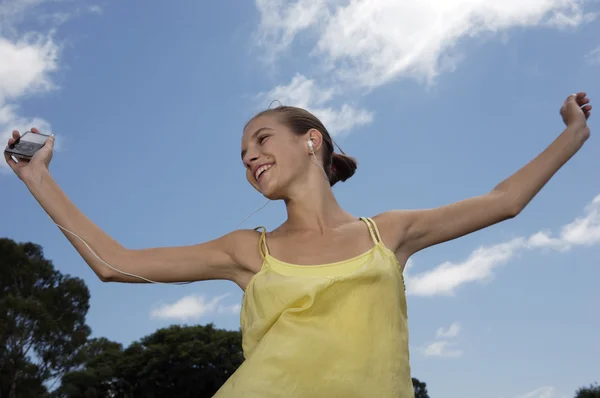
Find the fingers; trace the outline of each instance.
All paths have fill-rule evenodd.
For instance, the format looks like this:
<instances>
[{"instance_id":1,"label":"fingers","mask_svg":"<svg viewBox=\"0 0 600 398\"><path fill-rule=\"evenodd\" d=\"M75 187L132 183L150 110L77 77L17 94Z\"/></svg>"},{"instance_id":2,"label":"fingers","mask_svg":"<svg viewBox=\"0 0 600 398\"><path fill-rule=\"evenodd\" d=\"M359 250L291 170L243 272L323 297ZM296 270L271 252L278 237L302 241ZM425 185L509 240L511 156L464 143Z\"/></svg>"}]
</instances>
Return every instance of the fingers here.
<instances>
[{"instance_id":1,"label":"fingers","mask_svg":"<svg viewBox=\"0 0 600 398\"><path fill-rule=\"evenodd\" d=\"M592 108L592 105L587 105L581 108L585 115L586 119L590 116Z\"/></svg>"},{"instance_id":2,"label":"fingers","mask_svg":"<svg viewBox=\"0 0 600 398\"><path fill-rule=\"evenodd\" d=\"M9 138L8 143L10 145L14 144L20 137L20 133L16 130L13 130L12 134L12 138Z\"/></svg>"},{"instance_id":3,"label":"fingers","mask_svg":"<svg viewBox=\"0 0 600 398\"><path fill-rule=\"evenodd\" d=\"M585 103L589 102L586 92L577 92L579 93L575 93L568 96L565 102L569 102L573 101L578 103L582 105Z\"/></svg>"},{"instance_id":4,"label":"fingers","mask_svg":"<svg viewBox=\"0 0 600 398\"><path fill-rule=\"evenodd\" d=\"M4 155L6 162L9 166L10 168L14 170L14 169L17 164L12 158L11 155L5 152Z\"/></svg>"},{"instance_id":5,"label":"fingers","mask_svg":"<svg viewBox=\"0 0 600 398\"><path fill-rule=\"evenodd\" d=\"M8 145L11 145L15 143L20 137L21 136L18 130L13 130L12 134L12 138L9 138L8 143ZM41 134L38 128L32 127L30 131L33 133L37 134Z\"/></svg>"},{"instance_id":6,"label":"fingers","mask_svg":"<svg viewBox=\"0 0 600 398\"><path fill-rule=\"evenodd\" d=\"M565 100L565 105L572 102L577 104L581 108L587 119L589 116L593 106L589 104L591 100L587 96L587 92L579 92L571 95Z\"/></svg>"},{"instance_id":7,"label":"fingers","mask_svg":"<svg viewBox=\"0 0 600 398\"><path fill-rule=\"evenodd\" d=\"M586 97L580 98L578 96L577 100L577 104L581 107L589 103L590 101L590 99Z\"/></svg>"}]
</instances>

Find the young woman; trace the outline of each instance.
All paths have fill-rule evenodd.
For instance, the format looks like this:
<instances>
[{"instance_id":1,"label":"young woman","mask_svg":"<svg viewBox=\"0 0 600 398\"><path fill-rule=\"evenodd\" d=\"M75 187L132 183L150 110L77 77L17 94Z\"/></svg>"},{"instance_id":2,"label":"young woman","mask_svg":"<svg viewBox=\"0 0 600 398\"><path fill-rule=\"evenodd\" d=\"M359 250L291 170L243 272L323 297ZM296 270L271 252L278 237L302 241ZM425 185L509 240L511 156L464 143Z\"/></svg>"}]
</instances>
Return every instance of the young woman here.
<instances>
[{"instance_id":1,"label":"young woman","mask_svg":"<svg viewBox=\"0 0 600 398\"><path fill-rule=\"evenodd\" d=\"M560 110L567 128L544 152L487 194L439 208L415 211L392 210L369 218L357 218L340 208L331 188L337 181L344 181L355 173L356 161L335 151L328 131L317 118L303 109L283 106L265 111L252 118L245 127L242 139L242 157L248 181L268 199L285 201L288 219L275 230L238 230L211 241L192 246L133 250L125 248L105 233L77 209L52 178L48 168L53 152L53 138L28 162L16 162L5 154L6 161L101 280L109 282L175 282L226 279L234 282L245 291L241 315L245 361L217 393L215 397L387 397L413 397L409 360L406 304L402 272L407 259L419 250L472 232L516 216L548 181L581 147L591 134L587 122L592 107L584 92L568 96ZM16 130L10 144L20 137Z\"/></svg>"}]
</instances>

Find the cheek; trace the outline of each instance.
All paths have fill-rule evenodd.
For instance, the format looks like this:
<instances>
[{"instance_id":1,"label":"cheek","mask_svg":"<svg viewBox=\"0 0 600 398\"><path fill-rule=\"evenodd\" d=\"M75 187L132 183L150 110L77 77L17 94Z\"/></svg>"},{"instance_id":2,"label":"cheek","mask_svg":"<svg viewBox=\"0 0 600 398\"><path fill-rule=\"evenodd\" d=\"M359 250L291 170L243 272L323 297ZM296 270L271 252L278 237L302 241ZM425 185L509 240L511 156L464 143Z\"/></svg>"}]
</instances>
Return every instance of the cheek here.
<instances>
[{"instance_id":1,"label":"cheek","mask_svg":"<svg viewBox=\"0 0 600 398\"><path fill-rule=\"evenodd\" d=\"M246 169L246 178L249 183L254 186L255 186L254 178L253 177L252 173L250 169Z\"/></svg>"}]
</instances>

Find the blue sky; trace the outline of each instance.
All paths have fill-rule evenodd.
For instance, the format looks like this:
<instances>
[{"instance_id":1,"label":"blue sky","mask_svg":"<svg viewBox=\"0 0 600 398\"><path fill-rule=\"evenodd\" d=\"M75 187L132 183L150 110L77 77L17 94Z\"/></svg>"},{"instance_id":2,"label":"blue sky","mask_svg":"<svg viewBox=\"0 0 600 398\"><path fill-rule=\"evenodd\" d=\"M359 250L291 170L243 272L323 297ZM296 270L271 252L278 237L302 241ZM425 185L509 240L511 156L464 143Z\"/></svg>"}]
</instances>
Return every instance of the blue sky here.
<instances>
[{"instance_id":1,"label":"blue sky","mask_svg":"<svg viewBox=\"0 0 600 398\"><path fill-rule=\"evenodd\" d=\"M129 248L195 244L227 233L265 201L247 184L239 156L241 131L247 119L275 99L315 111L335 134L339 146L360 161L356 176L334 188L342 205L356 216L370 216L389 209L434 207L486 192L542 151L564 129L558 111L566 95L585 89L594 102L600 91L600 5L593 1L572 0L468 1L353 1L279 0L192 2L1 0L0 7L0 132L3 142L13 128L25 129L33 125L57 135L57 149L51 168L54 178L83 212L114 238ZM600 373L600 322L597 305L600 300L600 202L598 141L592 114L592 138L516 219L414 255L407 271L413 375L427 383L432 398L559 398L572 396L576 388L594 382ZM101 284L17 178L3 165L0 169L0 236L39 243L60 271L83 278L92 292L88 321L94 334L127 344L166 325L215 323L218 327L238 329L241 290L231 282L214 281L182 286ZM271 203L243 225L275 227L285 219L283 203Z\"/></svg>"}]
</instances>

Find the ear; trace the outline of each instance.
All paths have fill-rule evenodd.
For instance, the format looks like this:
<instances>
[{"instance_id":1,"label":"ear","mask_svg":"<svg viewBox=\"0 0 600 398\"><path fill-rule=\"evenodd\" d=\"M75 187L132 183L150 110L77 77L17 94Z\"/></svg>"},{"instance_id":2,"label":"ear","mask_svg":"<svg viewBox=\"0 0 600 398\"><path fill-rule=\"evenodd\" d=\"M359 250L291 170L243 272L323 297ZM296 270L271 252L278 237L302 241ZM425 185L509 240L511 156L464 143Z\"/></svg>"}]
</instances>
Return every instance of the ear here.
<instances>
[{"instance_id":1,"label":"ear","mask_svg":"<svg viewBox=\"0 0 600 398\"><path fill-rule=\"evenodd\" d=\"M322 146L323 142L323 137L321 133L321 132L316 129L310 129L306 134L306 139L312 141L315 154L316 153L317 153Z\"/></svg>"}]
</instances>

